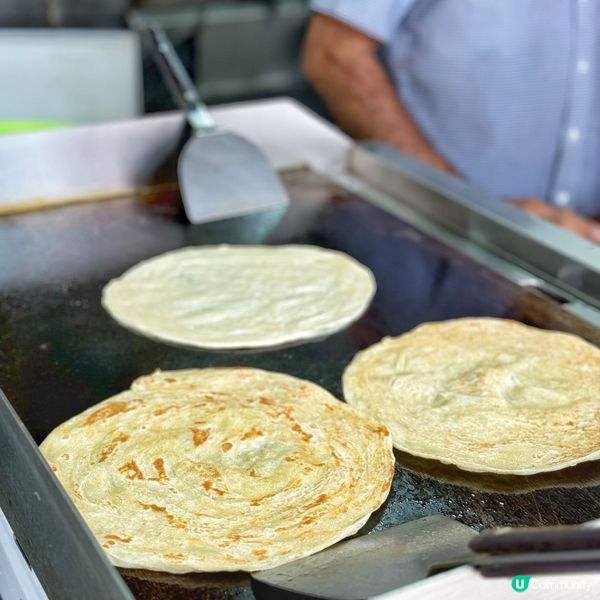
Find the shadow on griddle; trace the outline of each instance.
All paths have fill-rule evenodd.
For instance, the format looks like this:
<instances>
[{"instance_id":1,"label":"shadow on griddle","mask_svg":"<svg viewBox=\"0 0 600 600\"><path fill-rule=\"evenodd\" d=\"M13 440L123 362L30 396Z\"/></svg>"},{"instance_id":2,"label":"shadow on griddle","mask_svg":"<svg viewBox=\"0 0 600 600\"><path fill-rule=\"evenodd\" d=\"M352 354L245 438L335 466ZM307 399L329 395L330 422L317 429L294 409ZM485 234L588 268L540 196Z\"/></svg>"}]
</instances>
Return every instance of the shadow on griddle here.
<instances>
[{"instance_id":1,"label":"shadow on griddle","mask_svg":"<svg viewBox=\"0 0 600 600\"><path fill-rule=\"evenodd\" d=\"M146 570L130 569L118 569L121 575L136 598L151 598L155 600L184 600L217 600L234 597L253 597L247 595L250 584L250 575L242 572L222 573L205 573L173 574Z\"/></svg>"},{"instance_id":2,"label":"shadow on griddle","mask_svg":"<svg viewBox=\"0 0 600 600\"><path fill-rule=\"evenodd\" d=\"M504 475L492 473L479 473L462 470L455 466L447 464L431 459L419 457L394 449L395 458L400 467L445 483L486 492L509 494L520 494L542 489L555 488L574 488L591 487L600 485L600 461L587 461L574 466L555 471L530 475Z\"/></svg>"},{"instance_id":3,"label":"shadow on griddle","mask_svg":"<svg viewBox=\"0 0 600 600\"><path fill-rule=\"evenodd\" d=\"M119 325L140 338L168 346L172 348L194 351L199 353L208 352L219 355L249 355L264 354L293 348L309 344L322 342L338 332L335 332L317 337L310 338L310 337L287 343L268 346L263 346L252 348L217 348L196 346L164 339L159 337L140 332L133 328L119 323Z\"/></svg>"}]
</instances>

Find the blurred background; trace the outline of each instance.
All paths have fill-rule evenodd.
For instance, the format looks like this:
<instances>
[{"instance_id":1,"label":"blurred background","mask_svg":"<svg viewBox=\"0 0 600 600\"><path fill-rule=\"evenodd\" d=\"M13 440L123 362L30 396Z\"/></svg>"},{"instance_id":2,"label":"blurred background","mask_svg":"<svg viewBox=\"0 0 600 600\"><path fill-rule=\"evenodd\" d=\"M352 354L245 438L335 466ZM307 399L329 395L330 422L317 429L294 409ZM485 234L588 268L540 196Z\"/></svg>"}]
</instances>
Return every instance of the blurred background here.
<instances>
[{"instance_id":1,"label":"blurred background","mask_svg":"<svg viewBox=\"0 0 600 600\"><path fill-rule=\"evenodd\" d=\"M24 129L97 122L134 117L140 114L177 108L154 62L146 31L150 24L159 24L165 29L207 103L212 104L285 95L295 98L322 114L324 109L300 72L299 55L309 13L307 0L55 0L2 0L0 7L0 74L4 83L0 101L0 132L10 132Z\"/></svg>"}]
</instances>

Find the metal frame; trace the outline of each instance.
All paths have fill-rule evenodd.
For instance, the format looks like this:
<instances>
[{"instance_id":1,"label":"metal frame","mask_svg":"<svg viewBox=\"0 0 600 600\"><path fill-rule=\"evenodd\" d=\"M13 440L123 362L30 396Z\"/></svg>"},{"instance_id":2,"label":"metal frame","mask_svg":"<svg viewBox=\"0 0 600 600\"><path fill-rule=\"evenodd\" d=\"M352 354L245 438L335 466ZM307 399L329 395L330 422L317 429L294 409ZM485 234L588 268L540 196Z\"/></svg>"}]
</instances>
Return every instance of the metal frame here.
<instances>
[{"instance_id":1,"label":"metal frame","mask_svg":"<svg viewBox=\"0 0 600 600\"><path fill-rule=\"evenodd\" d=\"M399 199L403 203L433 222L470 240L562 289L574 297L596 308L600 308L600 247L530 215L515 207L432 168L379 142L369 142L354 147L350 157L350 170L372 185Z\"/></svg>"},{"instance_id":2,"label":"metal frame","mask_svg":"<svg viewBox=\"0 0 600 600\"><path fill-rule=\"evenodd\" d=\"M79 598L93 598L97 600L133 600L132 594L97 542L63 489L58 483L27 430L0 389L0 498L0 506L11 526L24 554L50 599Z\"/></svg>"}]
</instances>

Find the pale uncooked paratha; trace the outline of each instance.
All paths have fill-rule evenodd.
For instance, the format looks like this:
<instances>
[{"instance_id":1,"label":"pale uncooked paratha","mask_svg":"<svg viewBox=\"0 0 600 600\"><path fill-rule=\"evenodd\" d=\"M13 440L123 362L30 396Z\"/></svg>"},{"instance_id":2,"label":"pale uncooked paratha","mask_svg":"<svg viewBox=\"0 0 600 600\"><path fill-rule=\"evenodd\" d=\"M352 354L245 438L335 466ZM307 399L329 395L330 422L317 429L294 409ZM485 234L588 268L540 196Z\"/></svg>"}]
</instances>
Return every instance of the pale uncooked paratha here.
<instances>
[{"instance_id":1,"label":"pale uncooked paratha","mask_svg":"<svg viewBox=\"0 0 600 600\"><path fill-rule=\"evenodd\" d=\"M370 270L345 254L312 246L222 246L186 247L142 262L105 286L102 300L104 307L121 324L145 335L194 347L221 349L269 347L325 336L341 329L361 316L368 306L375 291L375 280Z\"/></svg>"},{"instance_id":2,"label":"pale uncooked paratha","mask_svg":"<svg viewBox=\"0 0 600 600\"><path fill-rule=\"evenodd\" d=\"M40 446L44 456L115 565L171 572L261 570L312 554L357 531L388 495L394 471L391 436L386 428L339 401L317 385L290 376L247 368L217 368L201 370L162 372L136 380L131 389L86 410L55 429Z\"/></svg>"},{"instance_id":3,"label":"pale uncooked paratha","mask_svg":"<svg viewBox=\"0 0 600 600\"><path fill-rule=\"evenodd\" d=\"M472 318L425 324L398 338L387 338L357 355L345 371L343 378L344 396L348 403L389 425L397 448L415 455L457 465L465 470L524 475L556 470L600 457L600 349L575 336L533 328L513 321L488 318Z\"/></svg>"}]
</instances>

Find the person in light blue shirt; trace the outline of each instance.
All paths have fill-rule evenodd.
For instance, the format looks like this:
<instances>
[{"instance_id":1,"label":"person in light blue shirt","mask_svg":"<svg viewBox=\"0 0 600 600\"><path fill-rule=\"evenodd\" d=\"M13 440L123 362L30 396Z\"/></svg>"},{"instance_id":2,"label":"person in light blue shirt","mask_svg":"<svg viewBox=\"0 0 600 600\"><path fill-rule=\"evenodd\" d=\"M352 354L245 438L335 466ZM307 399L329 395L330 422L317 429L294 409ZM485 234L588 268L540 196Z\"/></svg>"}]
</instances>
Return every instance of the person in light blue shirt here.
<instances>
[{"instance_id":1,"label":"person in light blue shirt","mask_svg":"<svg viewBox=\"0 0 600 600\"><path fill-rule=\"evenodd\" d=\"M380 139L435 167L457 175L499 197L512 201L526 210L600 243L600 192L600 0L312 0L314 13L305 42L303 63L306 74L324 100L337 122L354 137Z\"/></svg>"}]
</instances>

